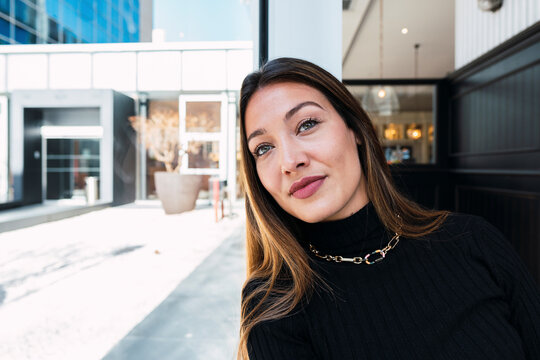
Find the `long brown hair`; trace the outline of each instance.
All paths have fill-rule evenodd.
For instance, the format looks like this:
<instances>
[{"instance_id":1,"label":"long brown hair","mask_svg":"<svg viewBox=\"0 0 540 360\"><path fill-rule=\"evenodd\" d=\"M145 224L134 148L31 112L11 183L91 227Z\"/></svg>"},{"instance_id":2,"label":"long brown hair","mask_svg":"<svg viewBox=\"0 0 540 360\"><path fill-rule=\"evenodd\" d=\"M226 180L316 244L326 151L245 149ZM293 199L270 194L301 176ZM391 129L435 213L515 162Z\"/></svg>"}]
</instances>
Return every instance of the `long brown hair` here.
<instances>
[{"instance_id":1,"label":"long brown hair","mask_svg":"<svg viewBox=\"0 0 540 360\"><path fill-rule=\"evenodd\" d=\"M240 339L238 359L248 359L247 340L252 328L263 321L280 318L288 314L308 296L314 288L314 279L318 277L310 268L308 256L295 237L294 218L283 210L266 190L258 177L254 159L248 148L245 124L245 112L251 97L260 89L268 85L283 82L293 82L307 85L320 91L326 97L358 139L361 144L358 148L361 167L366 180L366 192L387 231L411 238L419 238L436 230L444 221L448 213L444 211L426 210L399 193L394 184L374 126L364 110L342 83L325 70L307 61L291 58L278 58L267 63L259 70L248 75L243 81L240 99L240 119L243 187L246 193L246 225L247 279L244 285L241 314Z\"/></svg>"}]
</instances>

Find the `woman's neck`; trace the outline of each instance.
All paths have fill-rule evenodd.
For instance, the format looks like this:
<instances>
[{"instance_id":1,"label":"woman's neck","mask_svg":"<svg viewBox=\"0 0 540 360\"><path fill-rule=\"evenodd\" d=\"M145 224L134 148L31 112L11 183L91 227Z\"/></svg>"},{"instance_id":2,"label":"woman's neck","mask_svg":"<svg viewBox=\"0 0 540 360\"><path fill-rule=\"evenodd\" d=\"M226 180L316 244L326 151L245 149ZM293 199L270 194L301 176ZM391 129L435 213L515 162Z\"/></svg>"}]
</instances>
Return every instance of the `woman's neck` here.
<instances>
[{"instance_id":1,"label":"woman's neck","mask_svg":"<svg viewBox=\"0 0 540 360\"><path fill-rule=\"evenodd\" d=\"M361 251L372 251L379 248L384 247L390 238L384 227L378 217L375 209L372 203L369 202L357 212L346 218L338 220L315 223L307 223L300 220L298 225L299 231L299 241L305 247L312 245L318 250L323 253L334 255L349 256L362 256Z\"/></svg>"}]
</instances>

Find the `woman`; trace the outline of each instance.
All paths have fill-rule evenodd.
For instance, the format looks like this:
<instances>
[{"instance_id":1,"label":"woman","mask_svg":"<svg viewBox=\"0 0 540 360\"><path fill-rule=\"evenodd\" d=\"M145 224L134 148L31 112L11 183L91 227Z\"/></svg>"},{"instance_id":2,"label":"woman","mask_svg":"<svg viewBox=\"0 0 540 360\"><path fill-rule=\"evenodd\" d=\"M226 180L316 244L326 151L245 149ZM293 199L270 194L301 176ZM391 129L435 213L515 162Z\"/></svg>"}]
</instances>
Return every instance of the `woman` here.
<instances>
[{"instance_id":1,"label":"woman","mask_svg":"<svg viewBox=\"0 0 540 360\"><path fill-rule=\"evenodd\" d=\"M540 359L540 295L536 285L513 250L495 228L478 217L424 209L401 195L395 188L374 128L365 112L341 83L326 71L308 62L289 57L271 61L244 79L241 92L241 142L244 186L246 191L248 277L243 292L239 359L264 359Z\"/></svg>"}]
</instances>

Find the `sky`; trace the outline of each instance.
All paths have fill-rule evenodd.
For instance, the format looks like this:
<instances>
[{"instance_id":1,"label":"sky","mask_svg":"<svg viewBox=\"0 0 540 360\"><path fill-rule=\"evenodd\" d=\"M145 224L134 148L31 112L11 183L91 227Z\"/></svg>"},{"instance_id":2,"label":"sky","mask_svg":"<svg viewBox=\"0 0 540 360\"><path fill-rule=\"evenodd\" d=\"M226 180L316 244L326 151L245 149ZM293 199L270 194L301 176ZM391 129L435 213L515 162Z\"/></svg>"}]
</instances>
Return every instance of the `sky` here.
<instances>
[{"instance_id":1,"label":"sky","mask_svg":"<svg viewBox=\"0 0 540 360\"><path fill-rule=\"evenodd\" d=\"M153 19L153 29L165 29L165 41L219 41L252 40L251 29L250 0L154 0Z\"/></svg>"}]
</instances>

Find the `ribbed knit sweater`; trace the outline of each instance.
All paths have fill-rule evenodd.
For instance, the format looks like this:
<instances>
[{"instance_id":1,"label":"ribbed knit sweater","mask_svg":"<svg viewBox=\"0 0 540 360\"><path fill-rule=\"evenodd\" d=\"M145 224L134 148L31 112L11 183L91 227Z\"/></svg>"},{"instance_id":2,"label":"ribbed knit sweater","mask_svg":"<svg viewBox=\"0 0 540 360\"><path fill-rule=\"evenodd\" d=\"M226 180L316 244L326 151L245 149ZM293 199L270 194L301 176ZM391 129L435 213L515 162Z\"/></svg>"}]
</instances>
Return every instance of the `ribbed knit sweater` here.
<instances>
[{"instance_id":1,"label":"ribbed knit sweater","mask_svg":"<svg viewBox=\"0 0 540 360\"><path fill-rule=\"evenodd\" d=\"M343 220L313 224L302 223L300 241L312 259L312 267L332 288L333 292L318 290L291 314L282 319L263 322L253 328L248 339L248 349L251 360L354 359L540 359L540 290L515 251L497 229L480 217L461 214L451 214L439 230L423 239L408 239L403 237L395 248L389 251L384 260L373 265L329 262L315 257L308 251L308 243L313 244L321 253L351 257L365 255L386 245L391 238L380 222L372 204L368 203L360 211Z\"/></svg>"}]
</instances>

